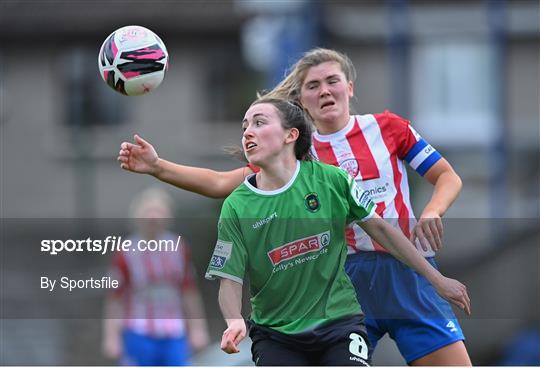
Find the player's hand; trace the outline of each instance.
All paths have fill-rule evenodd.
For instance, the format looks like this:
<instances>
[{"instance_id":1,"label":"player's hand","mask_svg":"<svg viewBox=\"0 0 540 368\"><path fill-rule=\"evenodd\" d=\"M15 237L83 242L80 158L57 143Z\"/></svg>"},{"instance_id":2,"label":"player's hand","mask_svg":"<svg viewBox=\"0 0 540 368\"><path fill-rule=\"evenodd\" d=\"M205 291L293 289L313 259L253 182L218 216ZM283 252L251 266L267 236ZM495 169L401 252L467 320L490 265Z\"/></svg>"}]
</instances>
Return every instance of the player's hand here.
<instances>
[{"instance_id":1,"label":"player's hand","mask_svg":"<svg viewBox=\"0 0 540 368\"><path fill-rule=\"evenodd\" d=\"M442 249L443 227L441 218L439 214L435 212L423 212L411 234L410 240L415 244L415 240L418 239L424 251L428 251L430 246L435 251Z\"/></svg>"},{"instance_id":2,"label":"player's hand","mask_svg":"<svg viewBox=\"0 0 540 368\"><path fill-rule=\"evenodd\" d=\"M122 343L120 337L116 338L108 337L110 338L106 338L103 340L102 349L103 353L105 357L112 360L116 360L119 359L122 354Z\"/></svg>"},{"instance_id":3,"label":"player's hand","mask_svg":"<svg viewBox=\"0 0 540 368\"><path fill-rule=\"evenodd\" d=\"M440 282L434 285L439 295L451 303L463 310L470 316L471 313L470 299L468 295L466 286L460 282L454 279L448 278L443 276Z\"/></svg>"},{"instance_id":4,"label":"player's hand","mask_svg":"<svg viewBox=\"0 0 540 368\"><path fill-rule=\"evenodd\" d=\"M117 159L120 163L121 168L132 172L149 174L154 175L157 169L159 157L156 151L152 145L137 135L134 135L135 143L123 142Z\"/></svg>"},{"instance_id":5,"label":"player's hand","mask_svg":"<svg viewBox=\"0 0 540 368\"><path fill-rule=\"evenodd\" d=\"M221 349L225 352L229 354L241 352L238 348L239 343L243 340L246 335L246 327L245 323L243 319L228 320L228 328L224 331L221 342Z\"/></svg>"},{"instance_id":6,"label":"player's hand","mask_svg":"<svg viewBox=\"0 0 540 368\"><path fill-rule=\"evenodd\" d=\"M199 351L206 347L209 343L209 339L208 334L205 329L201 328L197 328L199 329L194 329L190 330L188 335L191 347L196 351Z\"/></svg>"}]
</instances>

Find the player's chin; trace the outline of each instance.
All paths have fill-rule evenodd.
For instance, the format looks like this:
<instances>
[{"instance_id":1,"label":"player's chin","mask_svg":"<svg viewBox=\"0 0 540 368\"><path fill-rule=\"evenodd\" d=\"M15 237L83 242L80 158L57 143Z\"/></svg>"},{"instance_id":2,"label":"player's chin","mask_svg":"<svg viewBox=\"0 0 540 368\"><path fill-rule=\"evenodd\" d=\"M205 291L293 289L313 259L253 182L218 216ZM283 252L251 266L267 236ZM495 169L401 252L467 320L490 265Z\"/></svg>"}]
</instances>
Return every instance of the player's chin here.
<instances>
[{"instance_id":1,"label":"player's chin","mask_svg":"<svg viewBox=\"0 0 540 368\"><path fill-rule=\"evenodd\" d=\"M337 119L341 116L342 112L342 111L335 106L330 107L332 108L327 108L319 111L318 115L318 120L333 120Z\"/></svg>"},{"instance_id":2,"label":"player's chin","mask_svg":"<svg viewBox=\"0 0 540 368\"><path fill-rule=\"evenodd\" d=\"M257 166L261 166L259 165L264 162L263 161L257 154L251 154L248 152L249 153L245 153L246 158L250 164Z\"/></svg>"}]
</instances>

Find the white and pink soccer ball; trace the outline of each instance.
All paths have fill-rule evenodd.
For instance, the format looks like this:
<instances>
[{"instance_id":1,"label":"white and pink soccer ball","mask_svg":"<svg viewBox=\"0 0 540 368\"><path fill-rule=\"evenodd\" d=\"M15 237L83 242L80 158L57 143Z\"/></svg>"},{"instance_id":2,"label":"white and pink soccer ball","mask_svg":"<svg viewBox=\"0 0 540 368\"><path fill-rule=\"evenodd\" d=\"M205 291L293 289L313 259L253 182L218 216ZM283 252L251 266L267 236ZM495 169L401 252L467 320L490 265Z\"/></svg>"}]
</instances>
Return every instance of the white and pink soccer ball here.
<instances>
[{"instance_id":1,"label":"white and pink soccer ball","mask_svg":"<svg viewBox=\"0 0 540 368\"><path fill-rule=\"evenodd\" d=\"M108 36L101 47L98 58L98 63L100 74L104 81L117 92L130 96L142 95L151 91L160 85L164 77L168 64L168 53L163 42L155 33L144 27L132 25L119 28Z\"/></svg>"}]
</instances>

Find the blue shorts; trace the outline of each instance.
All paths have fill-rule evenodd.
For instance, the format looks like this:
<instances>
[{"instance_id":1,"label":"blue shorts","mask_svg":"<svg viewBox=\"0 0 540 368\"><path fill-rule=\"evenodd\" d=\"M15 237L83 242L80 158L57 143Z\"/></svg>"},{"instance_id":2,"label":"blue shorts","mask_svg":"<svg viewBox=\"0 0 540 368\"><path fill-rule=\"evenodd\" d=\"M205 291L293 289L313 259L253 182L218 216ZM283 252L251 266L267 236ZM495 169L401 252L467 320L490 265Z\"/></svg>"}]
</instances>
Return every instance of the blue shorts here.
<instances>
[{"instance_id":1,"label":"blue shorts","mask_svg":"<svg viewBox=\"0 0 540 368\"><path fill-rule=\"evenodd\" d=\"M447 345L464 339L463 333L449 303L439 296L427 280L391 255L373 252L366 252L348 256L345 266L346 271L355 287L359 301L366 316L366 325L371 348L375 349L378 341L386 332L395 341L401 354L408 363L427 355ZM425 258L435 267L437 267L434 258Z\"/></svg>"},{"instance_id":2,"label":"blue shorts","mask_svg":"<svg viewBox=\"0 0 540 368\"><path fill-rule=\"evenodd\" d=\"M186 337L174 338L160 338L143 335L127 330L123 332L124 351L123 352L122 365L139 366L182 366L191 365L190 357L191 353Z\"/></svg>"}]
</instances>

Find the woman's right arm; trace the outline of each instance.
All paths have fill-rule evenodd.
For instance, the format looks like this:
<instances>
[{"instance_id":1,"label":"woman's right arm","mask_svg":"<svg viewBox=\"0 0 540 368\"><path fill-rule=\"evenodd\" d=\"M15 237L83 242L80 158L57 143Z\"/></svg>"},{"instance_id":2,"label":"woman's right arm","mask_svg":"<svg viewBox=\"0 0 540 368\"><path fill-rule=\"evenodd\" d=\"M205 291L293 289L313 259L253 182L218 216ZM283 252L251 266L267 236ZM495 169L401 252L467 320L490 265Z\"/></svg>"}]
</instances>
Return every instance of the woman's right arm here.
<instances>
[{"instance_id":1,"label":"woman's right arm","mask_svg":"<svg viewBox=\"0 0 540 368\"><path fill-rule=\"evenodd\" d=\"M132 172L148 174L153 176L162 181L173 185L179 188L213 198L223 198L229 195L236 187L242 183L246 175L252 173L251 169L245 167L225 172L220 172L204 168L186 166L177 164L160 158L152 145L137 135L134 135L135 143L123 142L117 159L120 163L121 168Z\"/></svg>"},{"instance_id":2,"label":"woman's right arm","mask_svg":"<svg viewBox=\"0 0 540 368\"><path fill-rule=\"evenodd\" d=\"M456 280L445 277L424 258L402 232L389 224L377 214L366 221L359 223L363 230L374 240L380 244L396 258L422 275L431 283L441 297L463 309L467 314L471 315L470 306L470 300L465 286Z\"/></svg>"}]
</instances>

